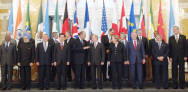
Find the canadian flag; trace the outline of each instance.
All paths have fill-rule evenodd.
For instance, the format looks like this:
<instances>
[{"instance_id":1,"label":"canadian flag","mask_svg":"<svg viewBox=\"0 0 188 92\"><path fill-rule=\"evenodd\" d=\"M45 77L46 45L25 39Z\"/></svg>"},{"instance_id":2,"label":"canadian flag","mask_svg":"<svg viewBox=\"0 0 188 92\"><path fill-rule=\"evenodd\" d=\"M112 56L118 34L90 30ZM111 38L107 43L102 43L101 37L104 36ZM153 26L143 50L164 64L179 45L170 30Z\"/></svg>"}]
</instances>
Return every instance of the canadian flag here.
<instances>
[{"instance_id":1,"label":"canadian flag","mask_svg":"<svg viewBox=\"0 0 188 92\"><path fill-rule=\"evenodd\" d=\"M123 33L127 34L127 27L125 14L124 3L124 2L123 0L122 6L122 10L121 15L120 24L119 33L125 32Z\"/></svg>"}]
</instances>

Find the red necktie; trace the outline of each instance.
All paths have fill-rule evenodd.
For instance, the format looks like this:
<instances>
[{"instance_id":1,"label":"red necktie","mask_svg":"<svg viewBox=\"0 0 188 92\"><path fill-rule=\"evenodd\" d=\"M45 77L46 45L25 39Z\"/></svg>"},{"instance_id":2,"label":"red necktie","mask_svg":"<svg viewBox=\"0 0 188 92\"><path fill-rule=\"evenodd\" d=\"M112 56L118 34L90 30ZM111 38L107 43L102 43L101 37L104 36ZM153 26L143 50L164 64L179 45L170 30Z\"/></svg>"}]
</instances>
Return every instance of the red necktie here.
<instances>
[{"instance_id":1,"label":"red necktie","mask_svg":"<svg viewBox=\"0 0 188 92\"><path fill-rule=\"evenodd\" d=\"M137 46L136 41L134 41L134 48L136 51Z\"/></svg>"}]
</instances>

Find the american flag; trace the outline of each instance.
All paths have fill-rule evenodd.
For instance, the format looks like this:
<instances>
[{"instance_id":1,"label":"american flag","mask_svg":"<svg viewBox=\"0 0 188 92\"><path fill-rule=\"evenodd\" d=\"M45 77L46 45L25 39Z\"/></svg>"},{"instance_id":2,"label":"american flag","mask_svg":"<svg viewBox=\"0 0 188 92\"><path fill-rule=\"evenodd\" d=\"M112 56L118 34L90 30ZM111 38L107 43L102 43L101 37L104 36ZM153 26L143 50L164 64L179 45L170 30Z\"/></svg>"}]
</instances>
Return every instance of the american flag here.
<instances>
[{"instance_id":1,"label":"american flag","mask_svg":"<svg viewBox=\"0 0 188 92\"><path fill-rule=\"evenodd\" d=\"M105 34L106 33L108 29L107 28L107 24L106 13L104 0L103 1L103 5L102 18L102 26L101 24L102 35L101 36Z\"/></svg>"}]
</instances>

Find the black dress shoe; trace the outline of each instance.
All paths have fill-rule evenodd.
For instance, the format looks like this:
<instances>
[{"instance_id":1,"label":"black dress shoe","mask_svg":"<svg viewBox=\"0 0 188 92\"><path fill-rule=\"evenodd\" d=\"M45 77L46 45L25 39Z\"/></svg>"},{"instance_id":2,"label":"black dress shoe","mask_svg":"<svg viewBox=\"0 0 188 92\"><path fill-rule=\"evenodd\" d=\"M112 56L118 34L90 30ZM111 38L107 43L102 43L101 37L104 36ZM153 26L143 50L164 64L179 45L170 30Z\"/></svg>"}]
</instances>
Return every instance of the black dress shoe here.
<instances>
[{"instance_id":1,"label":"black dress shoe","mask_svg":"<svg viewBox=\"0 0 188 92\"><path fill-rule=\"evenodd\" d=\"M44 88L40 88L39 90L44 90Z\"/></svg>"},{"instance_id":2,"label":"black dress shoe","mask_svg":"<svg viewBox=\"0 0 188 92\"><path fill-rule=\"evenodd\" d=\"M8 88L2 88L2 90L6 90Z\"/></svg>"}]
</instances>

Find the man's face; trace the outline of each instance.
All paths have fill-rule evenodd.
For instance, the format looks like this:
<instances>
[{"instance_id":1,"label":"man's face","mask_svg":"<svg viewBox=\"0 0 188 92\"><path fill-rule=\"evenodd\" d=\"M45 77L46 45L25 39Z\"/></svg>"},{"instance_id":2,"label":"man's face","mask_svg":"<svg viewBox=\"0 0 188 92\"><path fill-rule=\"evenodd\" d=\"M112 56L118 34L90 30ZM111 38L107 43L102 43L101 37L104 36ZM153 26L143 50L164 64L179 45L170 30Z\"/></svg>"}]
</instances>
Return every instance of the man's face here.
<instances>
[{"instance_id":1,"label":"man's face","mask_svg":"<svg viewBox=\"0 0 188 92\"><path fill-rule=\"evenodd\" d=\"M111 36L114 34L114 30L113 30L109 32L109 36L110 34Z\"/></svg>"},{"instance_id":2,"label":"man's face","mask_svg":"<svg viewBox=\"0 0 188 92\"><path fill-rule=\"evenodd\" d=\"M140 30L137 31L138 36L142 36L142 31Z\"/></svg>"},{"instance_id":3,"label":"man's face","mask_svg":"<svg viewBox=\"0 0 188 92\"><path fill-rule=\"evenodd\" d=\"M161 36L158 36L156 37L157 41L160 41L158 42L162 41L162 37Z\"/></svg>"},{"instance_id":4,"label":"man's face","mask_svg":"<svg viewBox=\"0 0 188 92\"><path fill-rule=\"evenodd\" d=\"M70 33L66 33L66 37L69 38L70 37Z\"/></svg>"},{"instance_id":5,"label":"man's face","mask_svg":"<svg viewBox=\"0 0 188 92\"><path fill-rule=\"evenodd\" d=\"M136 40L137 36L137 34L135 33L133 33L131 34L132 40Z\"/></svg>"},{"instance_id":6,"label":"man's face","mask_svg":"<svg viewBox=\"0 0 188 92\"><path fill-rule=\"evenodd\" d=\"M39 32L39 38L42 38L43 34L43 32Z\"/></svg>"},{"instance_id":7,"label":"man's face","mask_svg":"<svg viewBox=\"0 0 188 92\"><path fill-rule=\"evenodd\" d=\"M43 36L43 41L46 42L48 41L48 36L49 35L45 34Z\"/></svg>"},{"instance_id":8,"label":"man's face","mask_svg":"<svg viewBox=\"0 0 188 92\"><path fill-rule=\"evenodd\" d=\"M120 38L123 39L125 39L125 34L120 34Z\"/></svg>"},{"instance_id":9,"label":"man's face","mask_svg":"<svg viewBox=\"0 0 188 92\"><path fill-rule=\"evenodd\" d=\"M65 36L63 35L61 35L60 38L59 38L61 42L64 42Z\"/></svg>"},{"instance_id":10,"label":"man's face","mask_svg":"<svg viewBox=\"0 0 188 92\"><path fill-rule=\"evenodd\" d=\"M179 30L176 26L175 28L174 26L173 31L175 35L179 34Z\"/></svg>"},{"instance_id":11,"label":"man's face","mask_svg":"<svg viewBox=\"0 0 188 92\"><path fill-rule=\"evenodd\" d=\"M23 37L25 43L28 42L29 42L29 38L26 36Z\"/></svg>"},{"instance_id":12,"label":"man's face","mask_svg":"<svg viewBox=\"0 0 188 92\"><path fill-rule=\"evenodd\" d=\"M84 31L80 36L81 39L84 40L86 36L86 33Z\"/></svg>"},{"instance_id":13,"label":"man's face","mask_svg":"<svg viewBox=\"0 0 188 92\"><path fill-rule=\"evenodd\" d=\"M98 40L97 36L92 36L92 40L95 42L99 41Z\"/></svg>"}]
</instances>

